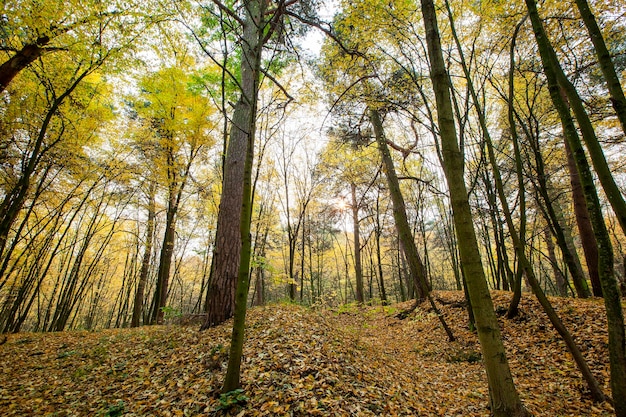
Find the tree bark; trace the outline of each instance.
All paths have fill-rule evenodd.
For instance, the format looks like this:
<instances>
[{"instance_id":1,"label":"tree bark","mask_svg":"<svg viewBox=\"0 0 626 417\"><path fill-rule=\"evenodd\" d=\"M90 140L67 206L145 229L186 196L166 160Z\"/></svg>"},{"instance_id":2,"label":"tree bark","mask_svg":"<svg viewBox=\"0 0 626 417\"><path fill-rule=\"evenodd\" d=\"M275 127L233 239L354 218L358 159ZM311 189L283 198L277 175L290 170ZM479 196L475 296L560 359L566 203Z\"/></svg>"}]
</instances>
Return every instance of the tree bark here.
<instances>
[{"instance_id":1,"label":"tree bark","mask_svg":"<svg viewBox=\"0 0 626 417\"><path fill-rule=\"evenodd\" d=\"M565 141L565 147L572 191L572 196L576 221L584 254L591 283L593 295L597 297L602 297L602 292L599 275L598 264L599 255L598 252L598 247L587 208L585 198L573 154L567 141Z\"/></svg>"},{"instance_id":2,"label":"tree bark","mask_svg":"<svg viewBox=\"0 0 626 417\"><path fill-rule=\"evenodd\" d=\"M241 193L238 197L241 204L236 209L239 214L239 228L234 224L229 224L231 228L239 231L240 253L240 258L237 263L238 271L235 282L235 302L234 319L227 371L222 389L223 393L230 392L240 387L240 371L245 329L245 319L246 315L251 253L252 178L253 157L258 94L260 78L261 57L263 46L263 28L262 23L265 9L264 2L257 0L245 0L243 3L245 11L245 18L243 29L241 71L242 76L241 87L241 95L235 109L231 133L231 142L236 136L243 151L243 163L241 171ZM206 322L212 326L211 316ZM234 283L227 283L232 289ZM223 209L220 205L220 214Z\"/></svg>"},{"instance_id":3,"label":"tree bark","mask_svg":"<svg viewBox=\"0 0 626 417\"><path fill-rule=\"evenodd\" d=\"M50 42L50 38L47 36L41 36L34 43L25 45L22 49L18 51L0 66L0 92L4 91L16 75L41 56L45 51L43 47Z\"/></svg>"}]
</instances>

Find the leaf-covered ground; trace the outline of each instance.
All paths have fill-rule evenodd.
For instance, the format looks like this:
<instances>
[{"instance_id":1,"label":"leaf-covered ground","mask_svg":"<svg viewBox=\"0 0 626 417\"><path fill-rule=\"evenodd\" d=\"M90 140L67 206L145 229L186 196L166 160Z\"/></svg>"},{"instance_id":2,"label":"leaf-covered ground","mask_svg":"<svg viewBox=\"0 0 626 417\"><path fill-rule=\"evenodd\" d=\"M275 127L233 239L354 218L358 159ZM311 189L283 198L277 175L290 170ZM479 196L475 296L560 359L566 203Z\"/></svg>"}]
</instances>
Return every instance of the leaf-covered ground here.
<instances>
[{"instance_id":1,"label":"leaf-covered ground","mask_svg":"<svg viewBox=\"0 0 626 417\"><path fill-rule=\"evenodd\" d=\"M249 310L247 341L244 352L241 403L226 411L220 410L227 399L220 401L219 390L225 368L231 323L203 332L196 326L173 325L91 332L69 332L45 334L22 333L8 336L8 341L0 346L0 407L3 416L108 416L123 415L194 416L198 415L285 416L489 416L487 386L475 333L468 332L465 308L455 303L462 301L462 294L455 292L436 292L435 297L444 302L441 307L458 340L450 344L433 313L424 304L405 320L396 319L393 313L408 306L349 308L338 310L313 310L291 305L275 305ZM592 404L585 385L565 347L532 297L526 293L521 305L522 315L516 320L500 319L515 381L525 404L536 416L612 416L610 404ZM603 300L553 299L559 314L563 317L605 390L609 394L608 363ZM498 308L506 307L510 294L496 292L493 299Z\"/></svg>"}]
</instances>

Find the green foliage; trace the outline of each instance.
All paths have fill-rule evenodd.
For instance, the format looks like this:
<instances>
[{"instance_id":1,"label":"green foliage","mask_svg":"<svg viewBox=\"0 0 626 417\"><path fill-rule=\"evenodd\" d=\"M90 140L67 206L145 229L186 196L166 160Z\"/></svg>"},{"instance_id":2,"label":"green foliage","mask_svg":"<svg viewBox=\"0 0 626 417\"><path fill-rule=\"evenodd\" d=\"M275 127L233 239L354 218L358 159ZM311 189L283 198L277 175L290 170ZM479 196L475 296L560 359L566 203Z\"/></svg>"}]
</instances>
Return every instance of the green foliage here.
<instances>
[{"instance_id":1,"label":"green foliage","mask_svg":"<svg viewBox=\"0 0 626 417\"><path fill-rule=\"evenodd\" d=\"M114 404L108 405L107 409L100 413L101 416L106 417L117 417L123 415L125 411L126 406L124 402L125 401L119 400L118 402Z\"/></svg>"},{"instance_id":2,"label":"green foliage","mask_svg":"<svg viewBox=\"0 0 626 417\"><path fill-rule=\"evenodd\" d=\"M225 411L230 409L235 406L244 404L250 399L244 393L244 389L237 389L232 391L227 392L220 395L219 402L220 404L216 407L216 411L222 410Z\"/></svg>"},{"instance_id":3,"label":"green foliage","mask_svg":"<svg viewBox=\"0 0 626 417\"><path fill-rule=\"evenodd\" d=\"M170 320L179 318L182 316L182 312L178 309L174 308L170 306L163 306L165 307L161 307L161 311L163 311L165 320Z\"/></svg>"}]
</instances>

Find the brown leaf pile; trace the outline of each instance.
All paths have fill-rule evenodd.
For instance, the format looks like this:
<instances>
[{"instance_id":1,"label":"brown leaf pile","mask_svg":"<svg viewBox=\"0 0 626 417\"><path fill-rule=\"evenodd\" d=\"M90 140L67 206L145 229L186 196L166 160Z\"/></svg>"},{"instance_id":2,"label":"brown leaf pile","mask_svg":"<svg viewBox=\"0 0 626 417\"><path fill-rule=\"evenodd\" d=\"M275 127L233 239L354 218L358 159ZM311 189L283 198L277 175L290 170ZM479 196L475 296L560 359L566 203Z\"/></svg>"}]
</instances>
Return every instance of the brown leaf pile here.
<instances>
[{"instance_id":1,"label":"brown leaf pile","mask_svg":"<svg viewBox=\"0 0 626 417\"><path fill-rule=\"evenodd\" d=\"M242 368L243 395L238 404L225 411L219 392L226 364L231 322L201 333L196 326L159 326L91 332L69 332L45 334L13 334L0 348L0 408L5 416L144 416L148 415L171 416L228 415L239 416L489 416L487 386L476 335L468 331L466 310L460 305L462 293L437 291L434 296L445 303L440 306L457 338L457 342L449 343L435 316L425 303L405 320L398 320L393 314L409 304L386 307L345 308L340 311L308 309L292 305L275 305L249 310L247 337ZM585 385L564 345L531 295L525 294L520 318L500 321L512 370L524 404L537 416L610 416L613 412L609 404L592 404ZM553 299L556 308L575 337L606 393L610 393L603 300ZM494 292L495 307L506 308L510 293Z\"/></svg>"}]
</instances>

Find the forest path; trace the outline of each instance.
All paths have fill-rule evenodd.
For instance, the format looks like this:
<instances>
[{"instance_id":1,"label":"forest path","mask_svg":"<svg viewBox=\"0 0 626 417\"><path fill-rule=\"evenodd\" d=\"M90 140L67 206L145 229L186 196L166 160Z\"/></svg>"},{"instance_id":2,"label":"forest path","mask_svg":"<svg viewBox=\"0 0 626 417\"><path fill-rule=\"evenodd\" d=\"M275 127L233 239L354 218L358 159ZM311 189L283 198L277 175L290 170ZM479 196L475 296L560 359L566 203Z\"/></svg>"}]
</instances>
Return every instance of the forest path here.
<instances>
[{"instance_id":1,"label":"forest path","mask_svg":"<svg viewBox=\"0 0 626 417\"><path fill-rule=\"evenodd\" d=\"M249 310L242 368L242 386L246 400L224 412L225 398L220 399L219 392L223 380L232 322L201 332L194 326L171 325L89 332L83 331L37 334L29 333L11 334L0 348L0 408L5 416L219 416L489 416L487 386L475 334L467 331L467 315L463 308L449 303L462 301L462 292L436 292L435 296L445 301L441 308L458 341L449 342L435 315L423 304L404 320L395 319L396 313L411 304L404 303L388 307L358 307L353 305L336 309L310 309L290 304L278 304ZM592 404L580 376L563 345L532 298L525 293L522 305L522 316L515 320L500 320L515 381L525 404L536 416L611 416L609 404ZM594 372L608 392L608 369L602 300L553 299L556 308L575 335ZM511 294L495 292L493 296L497 307L505 307Z\"/></svg>"}]
</instances>

